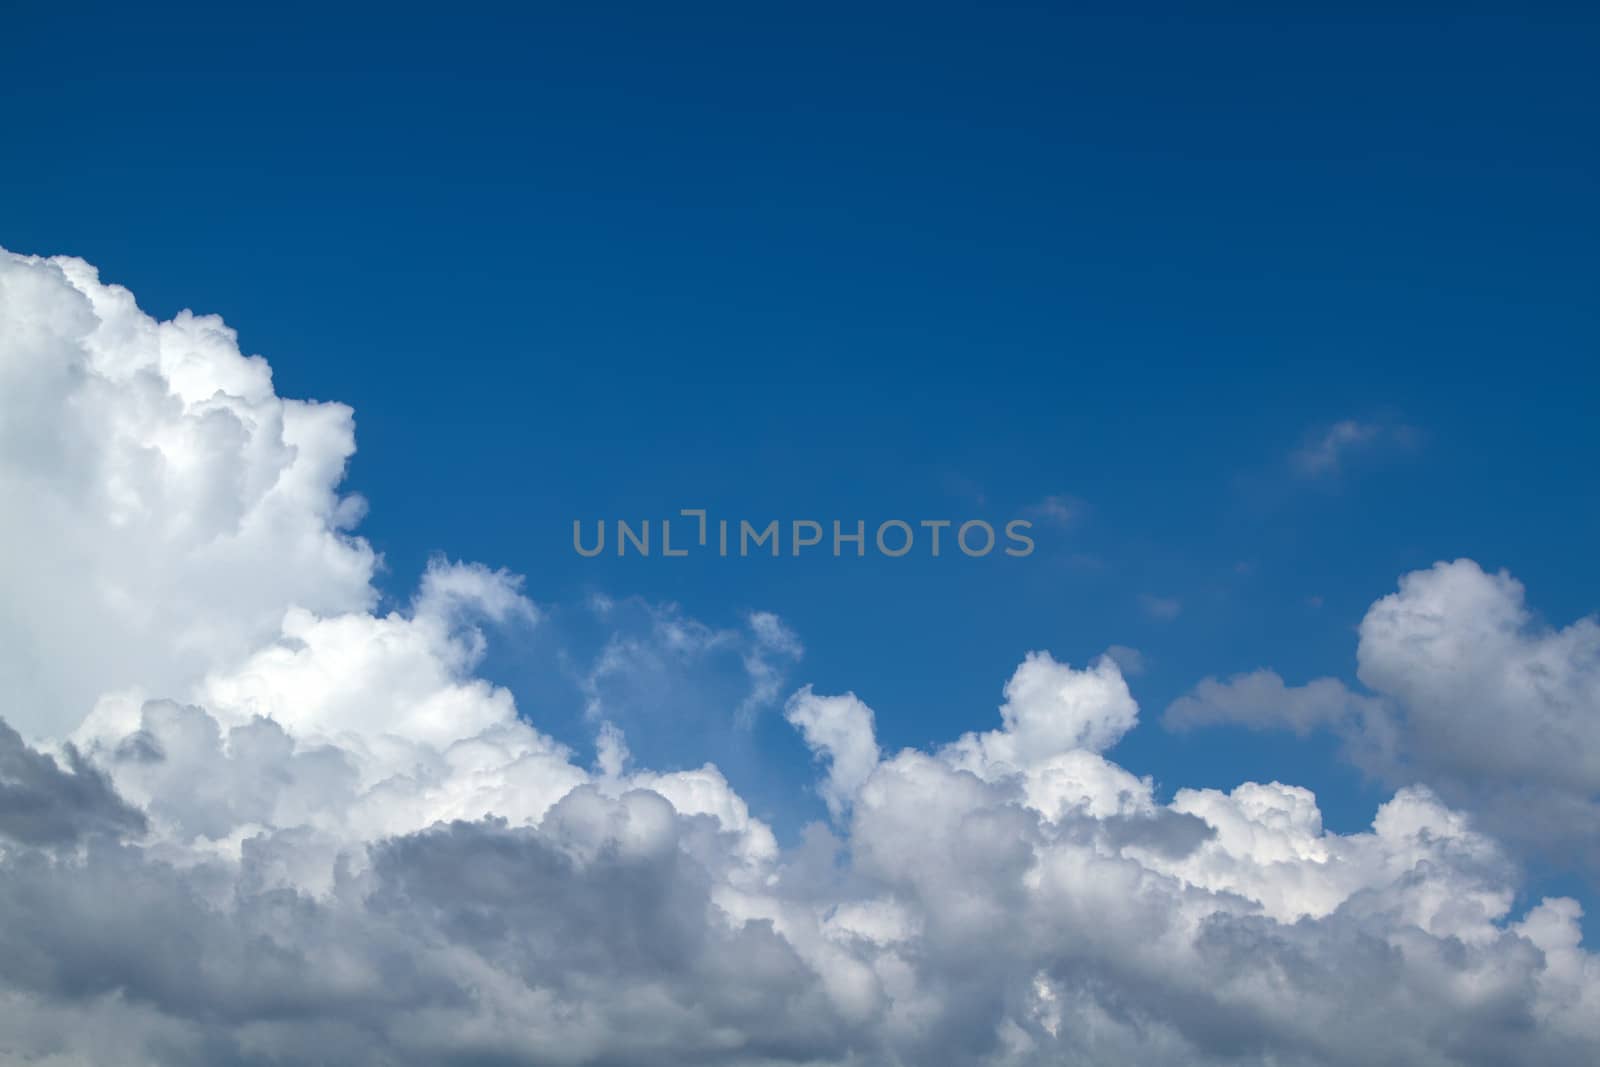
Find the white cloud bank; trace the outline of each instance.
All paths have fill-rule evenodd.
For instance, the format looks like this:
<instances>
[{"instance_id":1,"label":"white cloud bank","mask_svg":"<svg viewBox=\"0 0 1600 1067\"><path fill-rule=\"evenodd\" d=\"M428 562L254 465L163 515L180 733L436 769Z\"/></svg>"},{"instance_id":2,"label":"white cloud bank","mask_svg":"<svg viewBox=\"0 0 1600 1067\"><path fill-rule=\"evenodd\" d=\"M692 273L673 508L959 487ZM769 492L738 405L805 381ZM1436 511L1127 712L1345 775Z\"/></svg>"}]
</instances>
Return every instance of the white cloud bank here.
<instances>
[{"instance_id":1,"label":"white cloud bank","mask_svg":"<svg viewBox=\"0 0 1600 1067\"><path fill-rule=\"evenodd\" d=\"M796 693L786 714L818 756L832 824L784 851L713 766L671 774L631 768L623 737L606 725L593 771L519 715L511 694L476 677L485 620L537 617L512 575L437 561L408 609L374 615L373 551L348 533L357 509L337 492L352 440L349 410L276 398L265 363L242 357L220 321L186 316L158 325L81 262L0 255L0 486L10 503L0 523L0 673L13 730L0 730L0 1060L49 1064L1246 1064L1593 1064L1600 1055L1600 962L1580 945L1577 904L1556 898L1514 914L1515 870L1495 843L1424 787L1399 789L1365 834L1328 834L1309 791L1277 783L1179 792L1171 803L1104 755L1137 722L1138 708L1110 657L1079 670L1032 652L1007 683L997 726L930 752L880 750L870 708L855 697ZM1414 702L1418 732L1433 728L1458 650L1474 664L1462 691L1502 709L1535 696L1565 708L1590 692L1553 666L1590 636L1526 636L1500 614L1509 586L1434 589L1425 581L1369 615L1376 651L1397 626L1422 660L1363 654L1363 672ZM799 647L775 617L755 616L751 684L767 695L773 663ZM670 614L668 630L715 642L717 633ZM1559 769L1582 782L1587 765L1570 753ZM1457 744L1480 756L1505 738ZM1495 729L1487 710L1456 725ZM1458 633L1437 614L1472 613Z\"/></svg>"}]
</instances>

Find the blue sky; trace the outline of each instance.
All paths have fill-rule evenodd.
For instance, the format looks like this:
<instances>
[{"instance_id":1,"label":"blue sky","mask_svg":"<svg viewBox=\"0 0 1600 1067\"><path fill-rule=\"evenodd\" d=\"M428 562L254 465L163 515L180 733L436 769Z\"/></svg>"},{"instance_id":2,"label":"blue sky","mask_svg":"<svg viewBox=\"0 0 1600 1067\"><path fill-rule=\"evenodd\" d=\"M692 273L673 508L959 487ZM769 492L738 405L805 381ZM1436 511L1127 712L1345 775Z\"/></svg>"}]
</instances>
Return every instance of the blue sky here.
<instances>
[{"instance_id":1,"label":"blue sky","mask_svg":"<svg viewBox=\"0 0 1600 1067\"><path fill-rule=\"evenodd\" d=\"M403 600L434 552L511 568L539 603L575 604L594 591L670 602L717 626L757 609L779 613L807 648L790 679L871 702L885 748L926 745L990 723L1004 680L1028 648L1080 665L1113 644L1139 649L1146 668L1130 682L1144 721L1116 750L1118 762L1165 785L1221 786L1276 777L1315 788L1330 827L1359 829L1388 792L1339 760L1333 739L1222 728L1174 736L1158 715L1199 680L1269 665L1294 684L1327 674L1355 684L1355 624L1402 574L1463 555L1518 576L1536 610L1558 627L1600 608L1595 434L1600 151L1594 137L1596 22L1570 6L1501 11L1381 5L1298 12L1251 4L1205 20L1155 5L1100 13L954 7L449 8L448 17L383 9L111 10L33 4L5 15L0 244L21 252L82 255L163 319L184 307L220 313L271 361L279 394L342 400L356 408L360 448L348 484L373 504L362 530L388 560L385 588ZM1041 527L1028 559L577 560L569 546L572 519L660 517L694 505L749 518L1013 518L1055 495L1078 502L1073 523ZM770 713L719 762L785 836L817 815L808 750ZM498 641L487 669L564 741L588 744L579 695L554 683L538 636ZM1331 467L1308 469L1305 453L1342 421L1367 428ZM633 742L660 765L691 760L666 727Z\"/></svg>"}]
</instances>

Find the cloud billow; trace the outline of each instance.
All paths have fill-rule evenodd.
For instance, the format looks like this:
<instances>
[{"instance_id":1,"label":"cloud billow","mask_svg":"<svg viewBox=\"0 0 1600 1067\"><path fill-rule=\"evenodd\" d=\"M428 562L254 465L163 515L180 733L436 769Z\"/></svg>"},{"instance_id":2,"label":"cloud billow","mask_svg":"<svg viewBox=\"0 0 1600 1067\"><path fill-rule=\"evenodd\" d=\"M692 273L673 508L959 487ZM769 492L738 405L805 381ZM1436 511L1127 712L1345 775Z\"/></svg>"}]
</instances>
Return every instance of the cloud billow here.
<instances>
[{"instance_id":1,"label":"cloud billow","mask_svg":"<svg viewBox=\"0 0 1600 1067\"><path fill-rule=\"evenodd\" d=\"M1166 709L1166 725L1179 729L1225 724L1257 729L1328 730L1343 738L1346 753L1360 768L1390 783L1426 782L1451 802L1472 810L1487 829L1529 851L1593 871L1600 870L1600 624L1588 617L1561 629L1539 624L1528 607L1524 587L1507 573L1492 574L1465 558L1405 575L1396 591L1373 604L1361 622L1357 649L1358 677L1373 695L1358 693L1332 677L1290 687L1274 671L1260 670L1223 681L1207 679Z\"/></svg>"},{"instance_id":2,"label":"cloud billow","mask_svg":"<svg viewBox=\"0 0 1600 1067\"><path fill-rule=\"evenodd\" d=\"M1362 834L1328 833L1310 791L1279 782L1177 791L1171 800L1107 756L1140 715L1112 658L1077 667L1033 651L1006 682L994 724L929 751L883 749L871 707L856 695L796 691L783 712L815 754L829 820L786 849L712 764L664 773L635 765L615 724L600 720L602 759L591 769L525 716L511 693L476 674L492 625L545 626L514 575L437 558L408 606L377 614L373 550L351 531L360 508L338 490L353 443L348 409L277 398L265 362L243 356L221 321L188 315L157 324L80 261L0 256L0 487L27 503L4 523L0 674L12 688L0 764L0 1059L65 1064L906 1064L1592 1064L1600 1053L1600 961L1581 944L1577 903L1558 897L1518 908L1516 863L1441 784L1398 788ZM1456 630L1416 631L1440 609L1491 619L1467 626L1472 688L1493 709L1548 695L1553 725L1588 698L1588 674L1551 672L1590 641L1588 630L1533 633L1506 606L1510 587L1457 571L1407 584L1363 626L1362 680L1408 703L1387 737L1428 736L1447 698ZM661 611L646 636L613 643L588 680L602 720L631 664L666 670L685 633L739 661L760 704L800 647L775 616L752 616L748 638ZM1293 713L1306 730L1355 713L1320 689ZM1557 780L1583 786L1587 764L1568 754ZM1544 751L1504 754L1519 775ZM1251 708L1285 690L1266 680Z\"/></svg>"}]
</instances>

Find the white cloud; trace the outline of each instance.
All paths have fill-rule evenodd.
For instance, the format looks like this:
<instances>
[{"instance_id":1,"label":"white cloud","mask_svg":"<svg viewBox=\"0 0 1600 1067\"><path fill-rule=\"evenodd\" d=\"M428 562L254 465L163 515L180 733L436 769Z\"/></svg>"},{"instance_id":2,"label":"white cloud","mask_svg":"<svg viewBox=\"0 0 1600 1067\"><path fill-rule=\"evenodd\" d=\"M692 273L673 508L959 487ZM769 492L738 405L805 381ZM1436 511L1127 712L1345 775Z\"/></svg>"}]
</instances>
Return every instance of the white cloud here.
<instances>
[{"instance_id":1,"label":"white cloud","mask_svg":"<svg viewBox=\"0 0 1600 1067\"><path fill-rule=\"evenodd\" d=\"M1505 573L1489 574L1471 560L1457 560L1403 576L1397 591L1372 604L1359 627L1358 677L1376 696L1361 695L1329 677L1294 688L1266 669L1220 682L1209 678L1168 708L1166 722L1179 729L1221 722L1305 732L1327 727L1343 737L1352 760L1390 782L1424 781L1453 803L1471 808L1498 834L1569 860L1600 862L1600 624L1588 617L1559 630L1538 624L1527 607L1523 586Z\"/></svg>"},{"instance_id":2,"label":"white cloud","mask_svg":"<svg viewBox=\"0 0 1600 1067\"><path fill-rule=\"evenodd\" d=\"M1302 686L1288 687L1276 672L1262 669L1232 677L1225 682L1205 678L1192 691L1170 704L1163 720L1172 729L1185 730L1208 725L1231 724L1255 728L1288 728L1303 736L1316 729L1337 726L1376 707L1374 701L1350 692L1340 680L1322 677Z\"/></svg>"},{"instance_id":3,"label":"white cloud","mask_svg":"<svg viewBox=\"0 0 1600 1067\"><path fill-rule=\"evenodd\" d=\"M1047 652L1030 652L1004 687L1005 702L1001 707L1002 729L981 734L967 734L953 747L968 766L1027 767L1058 754L1079 750L1101 752L1115 744L1137 721L1137 708L1115 661L1104 655L1085 671L1059 663Z\"/></svg>"},{"instance_id":4,"label":"white cloud","mask_svg":"<svg viewBox=\"0 0 1600 1067\"><path fill-rule=\"evenodd\" d=\"M1460 801L1479 802L1499 832L1568 849L1577 844L1592 855L1600 841L1600 657L1600 624L1588 617L1557 630L1538 623L1527 607L1523 586L1504 572L1490 574L1468 559L1404 576L1397 591L1374 604L1361 622L1357 674L1364 684L1387 697L1381 735L1373 736L1372 760L1406 765Z\"/></svg>"},{"instance_id":5,"label":"white cloud","mask_svg":"<svg viewBox=\"0 0 1600 1067\"><path fill-rule=\"evenodd\" d=\"M511 574L437 560L405 609L374 615L373 552L346 532L355 514L336 491L351 444L348 410L276 399L265 364L243 358L215 319L154 324L82 264L6 258L0 269L0 476L31 505L6 517L5 634L0 650L16 718L49 743L0 737L0 1058L58 1064L405 1063L987 1064L1592 1064L1600 1047L1600 966L1580 941L1576 903L1552 898L1516 915L1517 871L1474 822L1427 789L1400 789L1363 834L1327 833L1310 791L1274 782L1178 792L1171 803L1107 756L1139 714L1113 658L1075 668L1041 652L1027 655L1006 684L997 724L932 751L882 752L870 708L854 697L798 692L786 714L821 761L833 823L785 850L714 765L664 773L637 766L612 715L710 655L732 656L747 692L769 700L800 644L776 616L754 614L738 629L711 628L676 610L608 600L598 616L618 631L586 678L601 739L593 772L523 716L510 692L476 676L493 624L533 626L541 617ZM1593 624L1551 633L1530 627L1513 582L1457 569L1408 583L1363 626L1362 676L1422 708L1404 730L1445 730L1449 700L1471 697L1502 709L1541 699L1540 728L1583 743ZM1519 740L1578 782L1589 765L1543 736ZM1456 719L1467 730L1493 717L1481 708Z\"/></svg>"},{"instance_id":6,"label":"white cloud","mask_svg":"<svg viewBox=\"0 0 1600 1067\"><path fill-rule=\"evenodd\" d=\"M786 719L799 730L812 750L828 762L827 776L822 788L822 794L830 812L837 818L842 815L879 762L880 754L875 738L873 711L852 694L832 697L818 697L808 685L791 697L786 710Z\"/></svg>"},{"instance_id":7,"label":"white cloud","mask_svg":"<svg viewBox=\"0 0 1600 1067\"><path fill-rule=\"evenodd\" d=\"M0 252L0 488L7 518L0 520L0 689L13 700L9 717L25 737L63 734L107 690L137 684L179 693L204 672L249 652L278 632L287 604L322 614L369 609L375 554L345 530L360 515L360 502L336 491L354 446L352 412L344 405L279 399L264 360L239 354L234 333L217 318L186 313L160 324L141 312L126 289L101 284L93 267L74 259L42 260Z\"/></svg>"}]
</instances>

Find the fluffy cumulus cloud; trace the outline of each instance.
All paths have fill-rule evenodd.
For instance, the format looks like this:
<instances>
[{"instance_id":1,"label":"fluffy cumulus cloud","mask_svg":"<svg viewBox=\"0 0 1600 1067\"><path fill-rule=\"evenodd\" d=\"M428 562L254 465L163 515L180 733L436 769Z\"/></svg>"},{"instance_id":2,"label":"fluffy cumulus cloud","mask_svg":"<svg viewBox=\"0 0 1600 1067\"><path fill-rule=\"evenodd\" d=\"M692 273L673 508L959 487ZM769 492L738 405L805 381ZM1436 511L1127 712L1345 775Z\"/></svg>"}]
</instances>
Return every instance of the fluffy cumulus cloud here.
<instances>
[{"instance_id":1,"label":"fluffy cumulus cloud","mask_svg":"<svg viewBox=\"0 0 1600 1067\"><path fill-rule=\"evenodd\" d=\"M173 692L196 674L246 654L277 633L286 602L323 615L365 610L374 602L372 549L346 532L363 511L361 501L336 491L354 446L353 413L346 406L280 399L265 360L240 354L234 332L218 318L185 313L161 323L140 312L127 289L100 283L94 268L74 258L42 261L3 254L0 258L0 495L7 517L0 525L0 688L11 700L7 718L26 737L51 736L103 692L136 684Z\"/></svg>"},{"instance_id":2,"label":"fluffy cumulus cloud","mask_svg":"<svg viewBox=\"0 0 1600 1067\"><path fill-rule=\"evenodd\" d=\"M49 1064L1118 1064L1592 1064L1600 1053L1600 961L1583 947L1573 900L1517 905L1517 869L1500 845L1438 790L1399 788L1363 834L1328 833L1310 791L1276 782L1177 792L1170 801L1107 755L1140 716L1115 659L1074 666L1035 651L1005 681L991 726L930 750L884 751L870 707L855 695L798 691L784 714L815 754L829 821L782 848L713 764L668 773L635 766L614 715L629 671L667 678L678 660L723 652L743 665L751 709L771 701L800 644L774 615L721 631L660 608L580 678L601 741L588 768L476 673L493 625L541 623L516 577L439 558L404 607L376 614L372 550L349 532L357 510L337 489L353 442L347 409L278 399L265 363L241 355L221 322L189 315L156 324L82 262L0 256L0 274L0 488L21 503L2 519L0 655L10 727L0 738L0 1060ZM1456 734L1451 765L1519 770L1547 756L1575 791L1586 782L1581 716L1593 693L1593 627L1532 631L1514 585L1458 566L1412 579L1363 626L1362 677L1406 703L1393 737ZM1544 731L1505 752L1511 733L1494 715L1535 701ZM1308 727L1336 714L1321 690L1294 714ZM1253 682L1256 705L1285 688Z\"/></svg>"},{"instance_id":3,"label":"fluffy cumulus cloud","mask_svg":"<svg viewBox=\"0 0 1600 1067\"><path fill-rule=\"evenodd\" d=\"M1523 586L1506 573L1490 574L1472 560L1456 560L1403 576L1396 591L1373 604L1359 626L1358 678L1372 693L1358 693L1332 677L1293 687L1269 670L1204 682L1169 707L1165 720L1179 729L1225 722L1254 728L1327 729L1343 736L1349 756L1367 771L1392 782L1426 781L1451 802L1474 810L1485 827L1519 845L1593 868L1600 860L1600 624L1588 617L1560 629L1541 624L1529 609Z\"/></svg>"}]
</instances>

